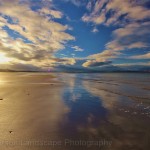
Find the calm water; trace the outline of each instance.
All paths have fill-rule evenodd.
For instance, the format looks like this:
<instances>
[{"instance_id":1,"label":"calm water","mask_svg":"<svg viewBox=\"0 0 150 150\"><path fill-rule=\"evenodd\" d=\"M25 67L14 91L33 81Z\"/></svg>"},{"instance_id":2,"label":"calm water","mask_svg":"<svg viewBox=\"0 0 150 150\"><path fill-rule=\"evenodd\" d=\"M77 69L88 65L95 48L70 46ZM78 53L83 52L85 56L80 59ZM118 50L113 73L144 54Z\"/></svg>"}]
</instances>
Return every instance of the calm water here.
<instances>
[{"instance_id":1,"label":"calm water","mask_svg":"<svg viewBox=\"0 0 150 150\"><path fill-rule=\"evenodd\" d=\"M52 74L57 77L52 80L56 82L56 84L50 86L50 79L48 74L19 73L21 74L0 74L0 84L1 88L0 95L7 99L0 103L1 110L0 111L1 115L0 122L1 127L0 131L4 134L1 134L1 140L16 139L21 139L23 140L28 139L44 141L44 139L51 141L53 140L59 142L54 146L33 146L29 147L27 146L19 148L23 150L30 149L34 150L49 149L55 150L60 149L66 150L77 149L83 149L81 150L90 149L95 150L99 149L110 150L147 150L150 148L149 144L150 138L150 78L149 74L120 73L82 74ZM17 150L18 147L3 147L4 150L6 149ZM13 130L12 134L7 133L6 129ZM60 80L61 85L57 84ZM10 123L7 127L6 123ZM21 96L24 94L28 96Z\"/></svg>"}]
</instances>

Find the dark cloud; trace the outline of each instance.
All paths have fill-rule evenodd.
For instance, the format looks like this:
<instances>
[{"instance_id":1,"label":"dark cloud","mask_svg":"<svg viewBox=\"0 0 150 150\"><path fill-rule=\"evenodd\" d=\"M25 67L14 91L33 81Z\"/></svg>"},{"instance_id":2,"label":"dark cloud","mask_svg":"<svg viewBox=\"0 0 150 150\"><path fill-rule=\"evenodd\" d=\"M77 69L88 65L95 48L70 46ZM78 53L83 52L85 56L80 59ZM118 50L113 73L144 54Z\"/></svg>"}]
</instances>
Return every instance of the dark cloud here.
<instances>
[{"instance_id":1,"label":"dark cloud","mask_svg":"<svg viewBox=\"0 0 150 150\"><path fill-rule=\"evenodd\" d=\"M87 67L97 67L111 64L113 62L111 61L107 61L105 62L94 62L88 65L90 66Z\"/></svg>"},{"instance_id":2,"label":"dark cloud","mask_svg":"<svg viewBox=\"0 0 150 150\"><path fill-rule=\"evenodd\" d=\"M8 64L0 64L0 69L10 70L15 71L45 71L40 67L38 67L33 64L29 64L15 63L10 63Z\"/></svg>"}]
</instances>

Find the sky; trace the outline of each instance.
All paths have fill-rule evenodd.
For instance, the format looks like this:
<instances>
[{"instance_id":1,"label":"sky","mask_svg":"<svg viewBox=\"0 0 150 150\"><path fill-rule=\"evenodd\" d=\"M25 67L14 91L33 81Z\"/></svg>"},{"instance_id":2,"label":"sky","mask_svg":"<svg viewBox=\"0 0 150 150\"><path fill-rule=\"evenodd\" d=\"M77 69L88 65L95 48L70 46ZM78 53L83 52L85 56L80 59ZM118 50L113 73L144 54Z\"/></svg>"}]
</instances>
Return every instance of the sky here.
<instances>
[{"instance_id":1,"label":"sky","mask_svg":"<svg viewBox=\"0 0 150 150\"><path fill-rule=\"evenodd\" d=\"M7 69L23 71L91 71L99 71L130 70L134 71L145 70L150 70L150 0L0 0L0 69Z\"/></svg>"}]
</instances>

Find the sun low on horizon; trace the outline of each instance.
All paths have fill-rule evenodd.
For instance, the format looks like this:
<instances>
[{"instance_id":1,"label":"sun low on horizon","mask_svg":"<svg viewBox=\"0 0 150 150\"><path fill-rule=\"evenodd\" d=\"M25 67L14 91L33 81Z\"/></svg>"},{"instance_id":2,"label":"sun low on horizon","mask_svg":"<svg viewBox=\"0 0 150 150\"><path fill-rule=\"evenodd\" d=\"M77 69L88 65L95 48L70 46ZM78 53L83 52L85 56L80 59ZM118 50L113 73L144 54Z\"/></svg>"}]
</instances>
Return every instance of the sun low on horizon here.
<instances>
[{"instance_id":1,"label":"sun low on horizon","mask_svg":"<svg viewBox=\"0 0 150 150\"><path fill-rule=\"evenodd\" d=\"M0 69L4 69L2 64L5 64L5 67L12 70L19 70L21 65L23 66L23 70L36 70L41 71L50 69L56 71L81 71L85 72L102 71L150 71L150 29L149 31L150 24L150 0L68 0L0 0Z\"/></svg>"},{"instance_id":2,"label":"sun low on horizon","mask_svg":"<svg viewBox=\"0 0 150 150\"><path fill-rule=\"evenodd\" d=\"M0 64L8 63L11 59L5 56L5 54L1 53L0 54Z\"/></svg>"}]
</instances>

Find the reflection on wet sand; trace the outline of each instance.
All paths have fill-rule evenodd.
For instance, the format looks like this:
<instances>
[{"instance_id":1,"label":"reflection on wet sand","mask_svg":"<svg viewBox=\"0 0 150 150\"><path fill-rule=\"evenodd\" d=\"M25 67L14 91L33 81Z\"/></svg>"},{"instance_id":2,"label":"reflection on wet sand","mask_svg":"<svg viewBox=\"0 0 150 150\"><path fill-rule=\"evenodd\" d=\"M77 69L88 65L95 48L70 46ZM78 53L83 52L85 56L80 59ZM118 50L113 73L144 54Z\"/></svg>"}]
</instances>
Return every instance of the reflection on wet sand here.
<instances>
[{"instance_id":1,"label":"reflection on wet sand","mask_svg":"<svg viewBox=\"0 0 150 150\"><path fill-rule=\"evenodd\" d=\"M105 146L101 147L101 149L143 149L148 149L148 143L149 136L150 127L149 129L150 117L150 108L148 104L144 103L143 99L136 101L130 98L135 96L136 94L139 98L142 94L148 97L148 93L143 92L142 90L131 87L127 85L120 84L120 86L111 85L106 81L102 83L90 81L91 80L84 79L84 77L80 78L81 77L77 75L71 78L67 77L68 84L68 88L65 89L64 98L65 103L70 109L70 113L66 114L66 118L62 125L63 127L64 133L67 137L71 137L75 139L90 140L107 139L107 141L112 141L111 147ZM133 92L126 92L130 89ZM108 92L111 90L117 92ZM69 87L73 85L71 88L71 91ZM127 89L124 87L130 87ZM139 97L137 94L141 94ZM71 83L74 81L74 84ZM69 86L70 81L71 85ZM126 96L124 95L129 94ZM117 93L120 92L120 94Z\"/></svg>"},{"instance_id":2,"label":"reflection on wet sand","mask_svg":"<svg viewBox=\"0 0 150 150\"><path fill-rule=\"evenodd\" d=\"M63 84L54 80L50 75L31 75L23 73L21 74L12 74L14 75L6 74L1 74L1 79L3 78L4 83L0 85L0 96L3 97L3 101L0 102L0 145L3 150L19 150L17 149L25 150L29 149L34 150L49 149L49 147L53 147L52 145L48 146L47 145L41 146L45 141L56 141L60 140L61 135L58 131L60 127L59 126L60 123L63 122L63 117L68 111L68 109L62 100L61 96ZM48 84L42 84L44 83L50 83Z\"/></svg>"},{"instance_id":3,"label":"reflection on wet sand","mask_svg":"<svg viewBox=\"0 0 150 150\"><path fill-rule=\"evenodd\" d=\"M83 150L88 149L96 150L100 149L109 150L148 150L148 141L150 138L150 129L149 125L150 121L150 109L149 100L150 96L148 91L143 89L146 83L147 82L142 82L145 77L137 77L141 83L136 88L135 84L126 84L129 82L128 75L116 74L111 76L111 74L104 76L106 75L88 74L52 74L18 73L11 74L9 73L0 73L0 96L3 100L0 101L0 145L3 150L19 150L17 149L26 150L59 150L57 149L66 150L79 149ZM23 143L27 141L30 143ZM14 143L11 145L10 142Z\"/></svg>"},{"instance_id":4,"label":"reflection on wet sand","mask_svg":"<svg viewBox=\"0 0 150 150\"><path fill-rule=\"evenodd\" d=\"M98 96L91 95L91 93L86 90L82 85L82 81L75 76L77 75L65 76L67 75L63 76L63 81L67 84L65 88L64 89L63 95L63 99L67 107L69 107L69 111L65 116L65 118L60 127L62 134L63 132L64 139L70 139L71 141L75 141L77 142L75 147L73 146L74 144L72 143L72 146L68 145L69 150L70 149L77 149L75 148L82 149L87 149L85 148L92 149L99 149L103 147L107 148L109 149L112 143L111 139L107 136L103 134L103 135L99 136L99 132L96 130L98 129L100 124L105 124L107 121L107 110L103 107L101 102ZM101 143L102 144L96 145L98 144L93 144L90 146L86 143L83 143L85 142L90 142L88 141L95 142L93 141ZM80 140L80 145L79 143Z\"/></svg>"},{"instance_id":5,"label":"reflection on wet sand","mask_svg":"<svg viewBox=\"0 0 150 150\"><path fill-rule=\"evenodd\" d=\"M102 103L105 108L109 113L107 120L108 120L107 124L104 125L105 129L104 129L102 125L99 126L98 131L100 130L104 130L108 131L104 134L109 135L113 142L111 149L148 149L148 141L150 134L149 136L150 127L149 129L150 115L150 108L142 99L138 101L134 101L129 97L131 96L124 96L129 89L125 89L126 85L120 84L120 86L114 86L114 84L112 88L109 84L101 84L94 82L87 81L83 80L83 84L84 86L91 94L99 97ZM130 87L130 92L128 92L128 95L132 94L131 97L136 94L137 96L140 94L148 97L147 95L138 89L141 92L133 91L137 88L132 89L132 87ZM115 92L109 92L109 90L113 91L117 91ZM117 93L121 90L120 94ZM103 90L100 89L102 88Z\"/></svg>"}]
</instances>

